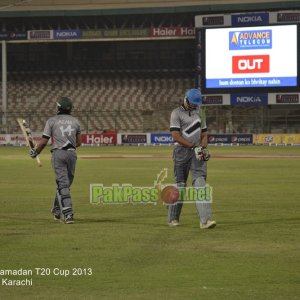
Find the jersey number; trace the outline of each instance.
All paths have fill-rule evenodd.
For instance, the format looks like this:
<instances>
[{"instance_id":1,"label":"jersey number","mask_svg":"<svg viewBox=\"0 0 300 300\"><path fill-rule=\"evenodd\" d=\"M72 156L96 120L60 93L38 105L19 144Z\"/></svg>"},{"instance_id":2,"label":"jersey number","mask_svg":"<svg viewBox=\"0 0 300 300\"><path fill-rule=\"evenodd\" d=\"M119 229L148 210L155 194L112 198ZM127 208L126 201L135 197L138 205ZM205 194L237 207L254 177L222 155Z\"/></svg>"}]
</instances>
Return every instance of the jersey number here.
<instances>
[{"instance_id":1,"label":"jersey number","mask_svg":"<svg viewBox=\"0 0 300 300\"><path fill-rule=\"evenodd\" d=\"M61 126L60 129L63 137L65 136L65 132L66 134L67 132L68 136L71 136L73 131L75 131L75 129L70 126L72 125L68 125L68 126L64 128L64 126Z\"/></svg>"}]
</instances>

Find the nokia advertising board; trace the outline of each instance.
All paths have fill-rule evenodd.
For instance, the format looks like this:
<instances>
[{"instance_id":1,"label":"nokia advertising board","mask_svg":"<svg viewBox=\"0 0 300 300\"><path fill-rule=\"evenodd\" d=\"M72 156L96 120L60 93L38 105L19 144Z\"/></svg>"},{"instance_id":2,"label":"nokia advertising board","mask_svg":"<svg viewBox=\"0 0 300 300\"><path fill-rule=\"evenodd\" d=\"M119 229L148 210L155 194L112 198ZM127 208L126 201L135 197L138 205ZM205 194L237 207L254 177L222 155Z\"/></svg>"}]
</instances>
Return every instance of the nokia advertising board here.
<instances>
[{"instance_id":1,"label":"nokia advertising board","mask_svg":"<svg viewBox=\"0 0 300 300\"><path fill-rule=\"evenodd\" d=\"M203 46L202 56L201 81L202 90L204 94L218 94L264 92L299 91L299 83L298 52L299 47L298 30L298 25L292 24L285 25L268 25L241 27L203 28L200 41ZM239 19L237 18L234 23L237 24ZM262 19L264 23L268 21Z\"/></svg>"}]
</instances>

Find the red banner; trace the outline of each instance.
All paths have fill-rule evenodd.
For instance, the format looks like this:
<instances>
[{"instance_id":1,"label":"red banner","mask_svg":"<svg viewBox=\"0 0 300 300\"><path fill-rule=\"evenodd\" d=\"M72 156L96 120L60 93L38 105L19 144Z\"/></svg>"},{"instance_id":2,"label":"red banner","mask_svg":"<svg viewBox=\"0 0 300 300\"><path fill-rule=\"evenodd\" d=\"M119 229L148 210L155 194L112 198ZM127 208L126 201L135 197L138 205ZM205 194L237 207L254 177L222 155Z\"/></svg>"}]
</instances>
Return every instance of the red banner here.
<instances>
[{"instance_id":1,"label":"red banner","mask_svg":"<svg viewBox=\"0 0 300 300\"><path fill-rule=\"evenodd\" d=\"M82 143L85 144L107 145L116 145L117 143L117 133L105 133L101 134L82 134Z\"/></svg>"},{"instance_id":2,"label":"red banner","mask_svg":"<svg viewBox=\"0 0 300 300\"><path fill-rule=\"evenodd\" d=\"M10 135L6 134L0 134L0 145L5 145L10 143Z\"/></svg>"},{"instance_id":3,"label":"red banner","mask_svg":"<svg viewBox=\"0 0 300 300\"><path fill-rule=\"evenodd\" d=\"M195 36L195 28L193 27L158 27L154 28L151 28L150 33L151 36L154 37L171 37L190 36Z\"/></svg>"},{"instance_id":4,"label":"red banner","mask_svg":"<svg viewBox=\"0 0 300 300\"><path fill-rule=\"evenodd\" d=\"M270 59L269 55L248 55L246 56L232 56L232 72L233 74L240 73L269 73L270 71Z\"/></svg>"},{"instance_id":5,"label":"red banner","mask_svg":"<svg viewBox=\"0 0 300 300\"><path fill-rule=\"evenodd\" d=\"M8 137L6 141L8 145L9 144L16 145L16 146L25 145L27 144L26 140L23 134L19 133L21 134L15 134L7 135ZM41 133L34 133L33 135L33 139L35 145L41 141L42 135ZM51 144L50 141L49 144Z\"/></svg>"}]
</instances>

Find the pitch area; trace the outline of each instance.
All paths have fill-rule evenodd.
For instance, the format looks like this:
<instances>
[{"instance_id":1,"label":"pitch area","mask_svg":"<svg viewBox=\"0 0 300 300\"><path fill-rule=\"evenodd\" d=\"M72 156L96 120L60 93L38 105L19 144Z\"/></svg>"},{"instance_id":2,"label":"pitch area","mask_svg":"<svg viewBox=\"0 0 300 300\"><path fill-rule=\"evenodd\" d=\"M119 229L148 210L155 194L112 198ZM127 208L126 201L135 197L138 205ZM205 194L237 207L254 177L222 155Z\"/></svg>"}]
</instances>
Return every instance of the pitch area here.
<instances>
[{"instance_id":1,"label":"pitch area","mask_svg":"<svg viewBox=\"0 0 300 300\"><path fill-rule=\"evenodd\" d=\"M166 223L166 207L161 204L90 205L89 200L89 184L100 183L107 185L129 183L138 186L151 186L162 168L169 168L168 183L173 182L172 165L172 147L141 147L85 147L78 149L78 160L76 176L71 192L75 211L75 225L65 225L54 221L50 213L55 187L48 148L40 155L44 167L38 168L35 161L27 156L27 148L0 147L0 197L1 201L0 220L0 272L7 270L32 270L32 275L0 275L0 299L7 299L170 299L290 299L298 299L300 294L299 217L300 206L299 202L300 188L299 182L300 168L299 147L210 147L212 155L208 168L208 182L214 189L213 207L217 227L212 230L200 230L194 204L186 204L183 209L180 227L169 228ZM32 279L32 286L7 286L4 279L13 280ZM36 268L49 270L50 274L41 275Z\"/></svg>"}]
</instances>

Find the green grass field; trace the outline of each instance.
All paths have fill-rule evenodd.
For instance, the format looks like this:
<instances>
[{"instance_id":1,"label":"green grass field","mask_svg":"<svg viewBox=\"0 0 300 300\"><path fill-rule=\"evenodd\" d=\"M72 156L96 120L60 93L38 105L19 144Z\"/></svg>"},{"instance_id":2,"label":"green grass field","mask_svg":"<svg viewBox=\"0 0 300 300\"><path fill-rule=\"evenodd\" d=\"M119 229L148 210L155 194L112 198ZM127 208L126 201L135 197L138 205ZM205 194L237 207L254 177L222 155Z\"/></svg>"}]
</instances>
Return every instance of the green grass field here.
<instances>
[{"instance_id":1,"label":"green grass field","mask_svg":"<svg viewBox=\"0 0 300 300\"><path fill-rule=\"evenodd\" d=\"M0 276L0 278L19 279L32 278L33 286L4 286L0 280L0 299L149 299L153 300L168 299L230 299L300 299L300 203L300 158L292 157L300 154L300 147L211 147L212 158L208 166L208 183L214 187L214 215L218 225L214 230L200 230L194 204L186 204L183 209L180 228L169 228L166 223L166 208L160 203L156 205L102 205L94 206L89 203L89 183L102 183L107 186L116 183L130 183L140 186L152 185L158 173L165 167L169 170L168 183L173 182L171 153L173 147L94 147L78 149L78 156L103 156L108 158L95 160L78 159L76 176L72 190L76 222L73 226L55 222L50 213L55 188L53 172L51 168L49 149L45 149L41 157L44 167L38 168L34 160L30 159L25 148L0 147L0 197L1 201L0 220L0 270L24 269L34 271L32 276ZM53 275L54 271L71 271L75 269L92 269L92 275ZM248 158L216 158L220 155L264 155L272 157ZM51 275L36 275L35 268L49 268ZM135 158L134 155L154 155L152 158ZM117 159L122 155L133 155L130 159Z\"/></svg>"}]
</instances>

